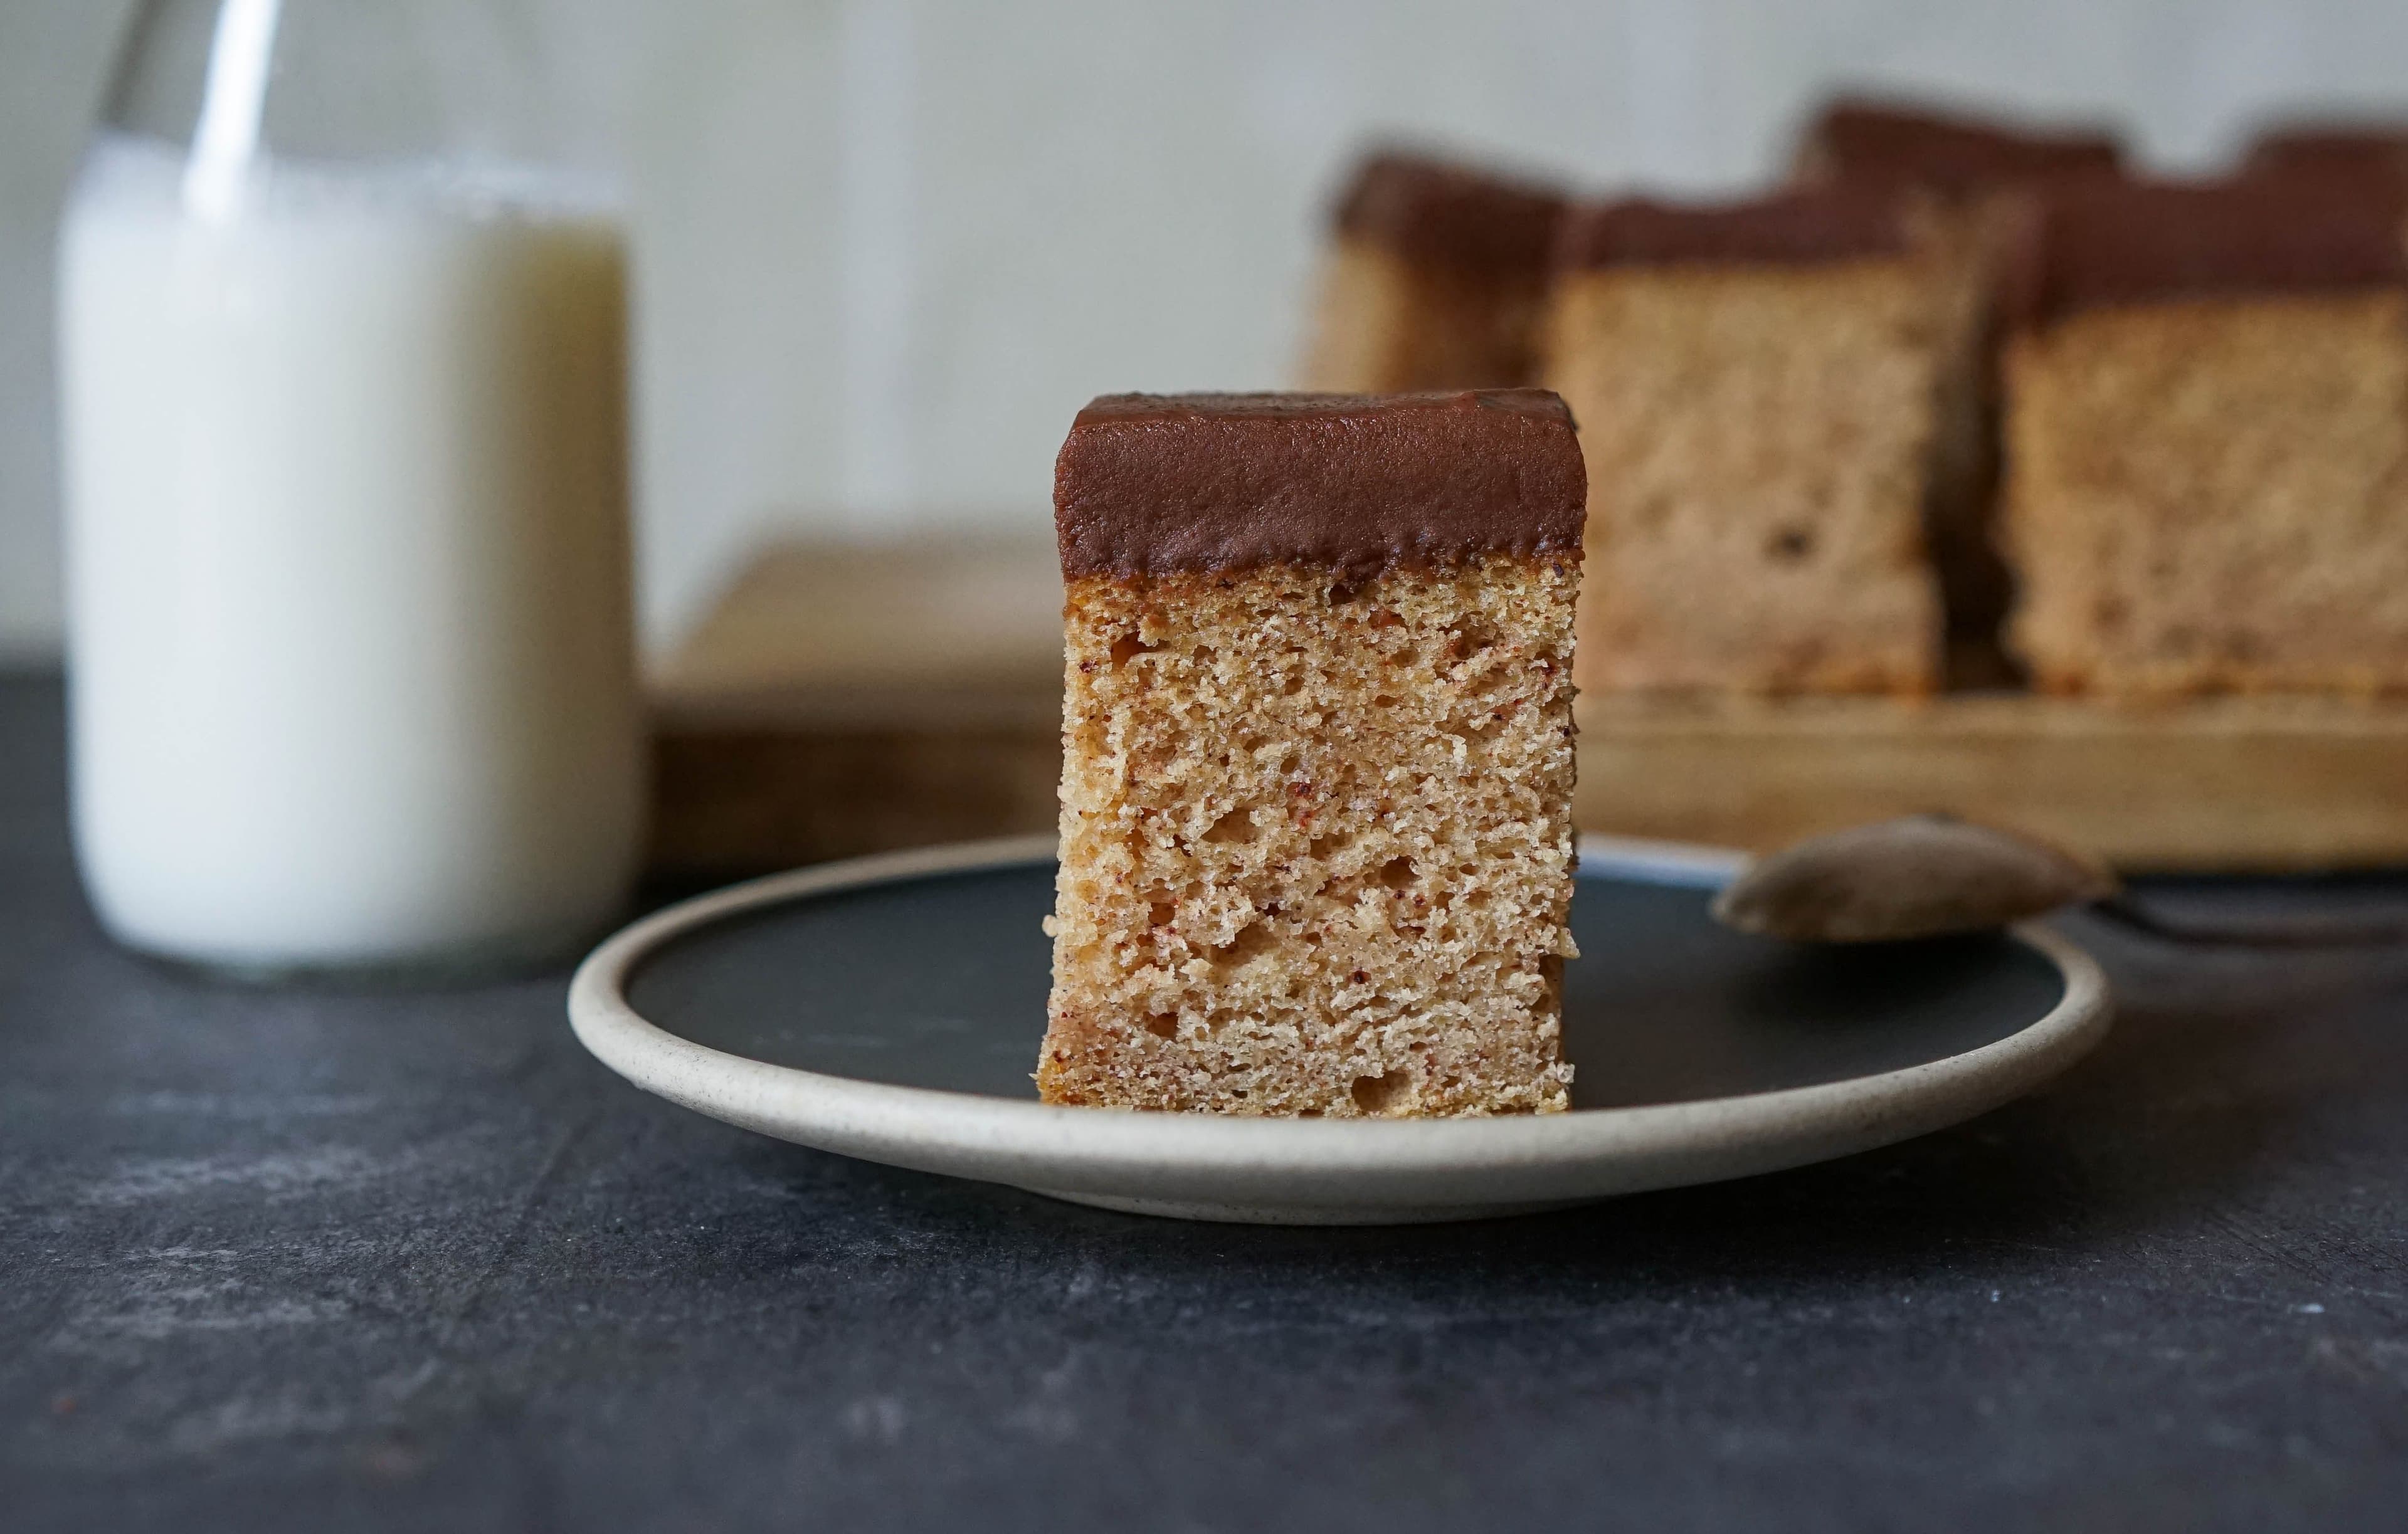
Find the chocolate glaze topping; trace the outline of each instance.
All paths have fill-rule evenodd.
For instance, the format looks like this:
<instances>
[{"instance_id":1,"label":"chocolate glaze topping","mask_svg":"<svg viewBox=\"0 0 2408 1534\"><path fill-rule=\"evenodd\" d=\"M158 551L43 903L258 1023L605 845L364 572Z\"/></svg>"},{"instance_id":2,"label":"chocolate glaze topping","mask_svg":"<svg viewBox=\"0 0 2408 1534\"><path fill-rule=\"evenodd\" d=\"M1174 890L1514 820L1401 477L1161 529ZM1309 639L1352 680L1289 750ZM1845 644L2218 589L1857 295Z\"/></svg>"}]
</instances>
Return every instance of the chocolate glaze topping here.
<instances>
[{"instance_id":1,"label":"chocolate glaze topping","mask_svg":"<svg viewBox=\"0 0 2408 1534\"><path fill-rule=\"evenodd\" d=\"M2002 299L2009 321L2029 327L2088 309L2216 295L2382 288L2408 282L2408 181L2395 187L2357 178L2253 176L2216 183L2144 183L2109 180L2058 185L2041 199L2025 245L2009 264Z\"/></svg>"},{"instance_id":2,"label":"chocolate glaze topping","mask_svg":"<svg viewBox=\"0 0 2408 1534\"><path fill-rule=\"evenodd\" d=\"M1578 207L1564 217L1554 259L1563 268L1713 263L1742 264L1808 264L1900 254L1911 243L1904 207L1886 189L1840 185L1723 205L1678 205L1638 199Z\"/></svg>"},{"instance_id":3,"label":"chocolate glaze topping","mask_svg":"<svg viewBox=\"0 0 2408 1534\"><path fill-rule=\"evenodd\" d=\"M2271 175L2328 175L2408 178L2408 125L2349 124L2297 124L2262 133L2253 144L2245 166L2250 173Z\"/></svg>"},{"instance_id":4,"label":"chocolate glaze topping","mask_svg":"<svg viewBox=\"0 0 2408 1534\"><path fill-rule=\"evenodd\" d=\"M1920 188L1955 199L2001 185L2075 175L2117 172L2122 151L2114 136L2100 130L2031 131L1914 105L1843 98L1827 107L1803 134L1799 156L1802 172L1816 178Z\"/></svg>"},{"instance_id":5,"label":"chocolate glaze topping","mask_svg":"<svg viewBox=\"0 0 2408 1534\"><path fill-rule=\"evenodd\" d=\"M1055 520L1065 578L1226 572L1281 562L1324 566L1349 585L1393 567L1435 565L1486 552L1579 559L1587 482L1571 414L1551 391L1520 389L1380 396L1286 394L1106 395L1078 415L1055 464Z\"/></svg>"},{"instance_id":6,"label":"chocolate glaze topping","mask_svg":"<svg viewBox=\"0 0 2408 1534\"><path fill-rule=\"evenodd\" d=\"M1334 210L1334 223L1338 233L1419 261L1482 270L1539 272L1543 269L1563 199L1553 188L1504 178L1472 167L1399 150L1375 152L1360 163Z\"/></svg>"}]
</instances>

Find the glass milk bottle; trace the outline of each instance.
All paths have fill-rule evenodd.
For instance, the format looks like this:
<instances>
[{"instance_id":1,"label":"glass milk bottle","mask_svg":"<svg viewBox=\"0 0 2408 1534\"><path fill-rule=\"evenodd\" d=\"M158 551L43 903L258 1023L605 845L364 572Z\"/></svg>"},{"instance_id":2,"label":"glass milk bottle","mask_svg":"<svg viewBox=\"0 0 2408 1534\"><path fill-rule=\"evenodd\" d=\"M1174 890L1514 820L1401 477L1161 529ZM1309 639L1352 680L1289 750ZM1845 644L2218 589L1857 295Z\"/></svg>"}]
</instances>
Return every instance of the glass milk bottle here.
<instances>
[{"instance_id":1,"label":"glass milk bottle","mask_svg":"<svg viewBox=\"0 0 2408 1534\"><path fill-rule=\"evenodd\" d=\"M642 831L643 746L630 648L624 242L612 188L566 153L506 17L466 0L155 0L139 13L62 233L60 283L74 830L82 874L100 919L131 948L247 974L478 970L555 956L606 924L627 897Z\"/></svg>"}]
</instances>

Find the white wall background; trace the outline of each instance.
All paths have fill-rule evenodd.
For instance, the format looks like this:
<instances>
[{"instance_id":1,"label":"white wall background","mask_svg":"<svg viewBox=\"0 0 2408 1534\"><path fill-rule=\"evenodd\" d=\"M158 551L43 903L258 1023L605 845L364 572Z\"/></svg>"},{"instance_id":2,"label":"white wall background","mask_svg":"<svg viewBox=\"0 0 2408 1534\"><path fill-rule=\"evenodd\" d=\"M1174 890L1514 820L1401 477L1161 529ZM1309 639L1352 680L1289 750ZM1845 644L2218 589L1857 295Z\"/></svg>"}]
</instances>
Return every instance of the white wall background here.
<instances>
[{"instance_id":1,"label":"white wall background","mask_svg":"<svg viewBox=\"0 0 2408 1534\"><path fill-rule=\"evenodd\" d=\"M1398 129L1566 170L1604 185L1637 178L1672 189L1733 189L1771 172L1788 125L1834 82L1956 92L2028 113L2120 119L2148 160L2171 169L2212 165L2260 114L2301 106L2408 109L2408 7L2398 0L1229 0L1207 6L1106 0L496 0L528 15L631 168L638 237L639 509L647 628L657 645L689 618L748 546L784 528L882 530L1044 520L1052 454L1075 406L1106 389L1276 386L1294 353L1322 198L1364 135ZM0 652L54 646L58 618L50 331L51 228L125 11L124 0L0 0Z\"/></svg>"}]
</instances>

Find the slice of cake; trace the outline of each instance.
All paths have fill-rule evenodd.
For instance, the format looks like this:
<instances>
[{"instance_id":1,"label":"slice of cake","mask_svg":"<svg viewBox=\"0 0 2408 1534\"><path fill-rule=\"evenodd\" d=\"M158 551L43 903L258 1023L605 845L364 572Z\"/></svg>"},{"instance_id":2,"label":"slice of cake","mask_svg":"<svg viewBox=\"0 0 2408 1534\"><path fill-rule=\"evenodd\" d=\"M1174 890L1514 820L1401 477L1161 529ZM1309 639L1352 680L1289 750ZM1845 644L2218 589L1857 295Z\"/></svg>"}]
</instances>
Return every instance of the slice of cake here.
<instances>
[{"instance_id":1,"label":"slice of cake","mask_svg":"<svg viewBox=\"0 0 2408 1534\"><path fill-rule=\"evenodd\" d=\"M1067 594L1064 767L1053 990L1037 1080L1047 1101L1258 1115L1469 1115L1562 1110L1570 1073L1557 1048L1573 859L1572 619L1581 567L1582 463L1570 415L1551 393L1513 391L1374 398L1317 395L1106 396L1081 412L1056 462L1056 520Z\"/></svg>"},{"instance_id":2,"label":"slice of cake","mask_svg":"<svg viewBox=\"0 0 2408 1534\"><path fill-rule=\"evenodd\" d=\"M1582 685L1604 690L1924 692L1941 675L1941 610L1922 523L1944 380L1956 376L1946 319L1954 273L1946 255L1920 241L1894 198L1844 186L1713 209L1629 201L1575 210L1565 220L1548 331L1547 376L1582 422L1589 486L1587 587L1581 621Z\"/></svg>"},{"instance_id":3,"label":"slice of cake","mask_svg":"<svg viewBox=\"0 0 2408 1534\"><path fill-rule=\"evenodd\" d=\"M2008 347L2006 536L2023 588L2012 635L2042 687L2055 691L2142 695L2230 689L2386 689L2408 687L2408 276L2401 194L2371 183L2283 177L2214 185L2067 188L2049 198L2019 299L2019 333Z\"/></svg>"},{"instance_id":4,"label":"slice of cake","mask_svg":"<svg viewBox=\"0 0 2408 1534\"><path fill-rule=\"evenodd\" d=\"M1997 475L1996 294L2000 274L2029 215L2028 189L2066 178L2118 175L2122 153L2114 136L2098 129L2042 130L1906 102L1844 98L1828 105L1801 133L1792 174L1799 185L1849 184L1911 198L1936 249L1945 253L1956 272L1943 328L1942 350L1956 371L1944 380L1926 509L1926 534L1941 589L1949 643L1950 680L1956 685L1996 683L2011 675L1999 638L2013 595L2010 574L1995 544L1993 518Z\"/></svg>"},{"instance_id":5,"label":"slice of cake","mask_svg":"<svg viewBox=\"0 0 2408 1534\"><path fill-rule=\"evenodd\" d=\"M1534 328L1542 300L1551 238L1563 203L1554 190L1424 156L1386 151L1364 161L1339 204L1302 381L1307 388L1350 393L1528 385L1535 379Z\"/></svg>"}]
</instances>

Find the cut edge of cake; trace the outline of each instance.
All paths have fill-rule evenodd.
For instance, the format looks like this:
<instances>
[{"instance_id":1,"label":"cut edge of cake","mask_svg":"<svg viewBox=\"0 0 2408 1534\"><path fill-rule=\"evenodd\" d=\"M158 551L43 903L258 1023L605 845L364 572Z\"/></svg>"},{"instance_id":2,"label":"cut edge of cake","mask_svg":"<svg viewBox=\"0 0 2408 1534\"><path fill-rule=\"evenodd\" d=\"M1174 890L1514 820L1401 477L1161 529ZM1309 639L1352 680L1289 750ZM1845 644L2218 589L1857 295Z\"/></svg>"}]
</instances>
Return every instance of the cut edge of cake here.
<instances>
[{"instance_id":1,"label":"cut edge of cake","mask_svg":"<svg viewBox=\"0 0 2408 1534\"><path fill-rule=\"evenodd\" d=\"M2145 699L2225 691L2387 692L2408 689L2408 184L2252 173L2223 182L2062 186L2042 202L2013 294L2005 361L2007 462L2000 522L2023 586L2009 637L2043 691Z\"/></svg>"},{"instance_id":2,"label":"cut edge of cake","mask_svg":"<svg viewBox=\"0 0 2408 1534\"><path fill-rule=\"evenodd\" d=\"M1583 685L1601 690L1927 694L1939 687L1944 669L1944 622L1927 525L1932 468L1947 411L1972 406L1954 398L1951 254L1906 202L1883 190L1840 185L1709 206L1631 200L1576 208L1562 223L1546 337L1546 377L1582 419L1590 485L1588 592L1582 620Z\"/></svg>"},{"instance_id":3,"label":"cut edge of cake","mask_svg":"<svg viewBox=\"0 0 2408 1534\"><path fill-rule=\"evenodd\" d=\"M1037 1081L1047 1102L1258 1115L1347 1117L1561 1111L1571 1072L1561 1057L1561 964L1574 953L1568 920L1574 858L1571 651L1581 562L1583 473L1570 413L1543 391L1412 396L1106 396L1082 413L1057 462L1056 511L1066 591L1065 755L1053 989Z\"/></svg>"}]
</instances>

